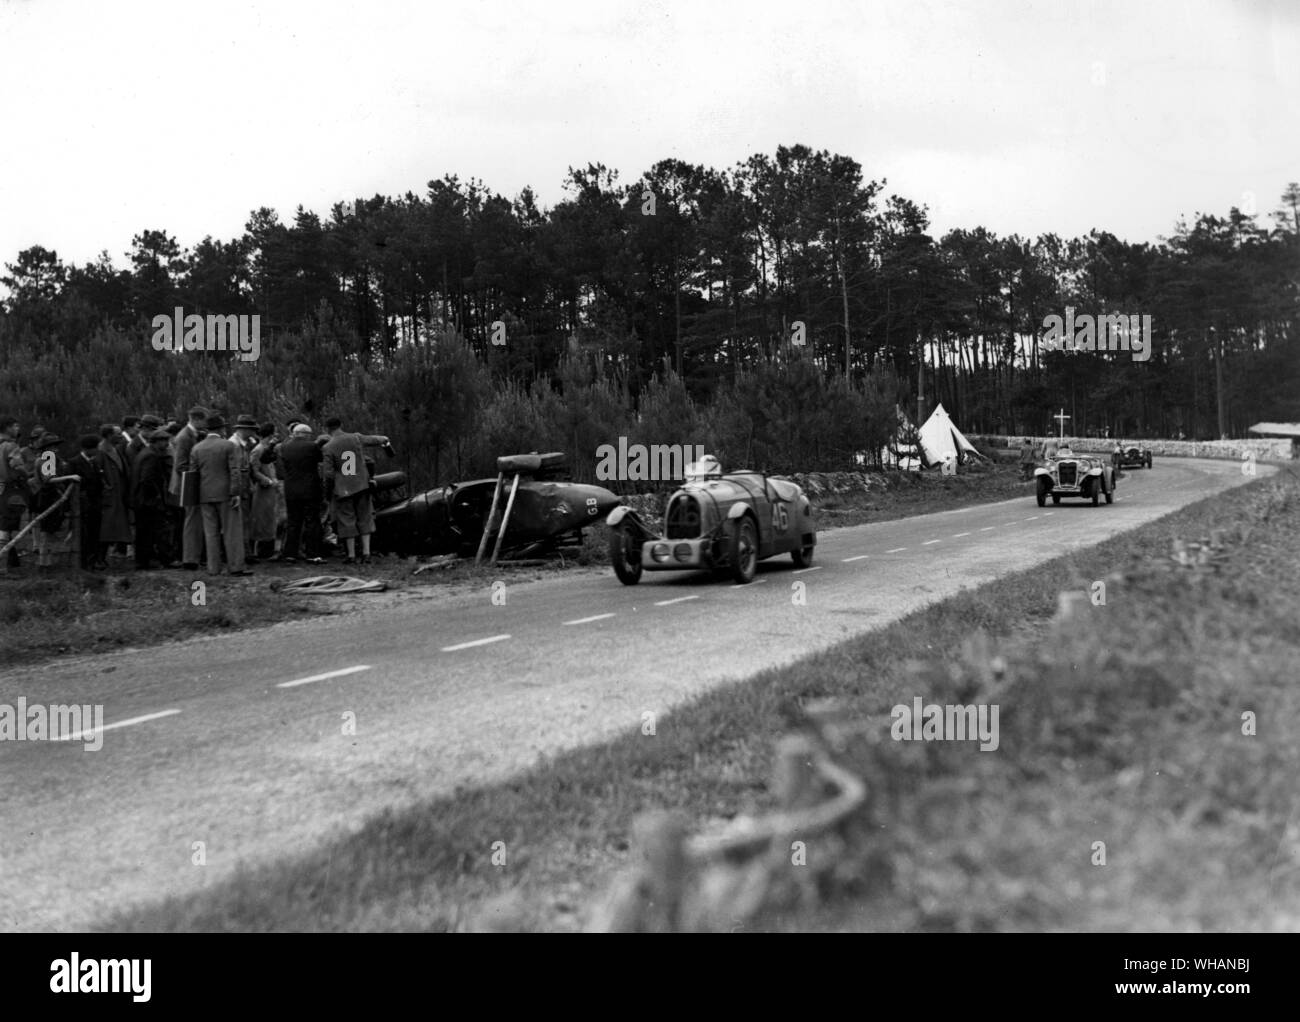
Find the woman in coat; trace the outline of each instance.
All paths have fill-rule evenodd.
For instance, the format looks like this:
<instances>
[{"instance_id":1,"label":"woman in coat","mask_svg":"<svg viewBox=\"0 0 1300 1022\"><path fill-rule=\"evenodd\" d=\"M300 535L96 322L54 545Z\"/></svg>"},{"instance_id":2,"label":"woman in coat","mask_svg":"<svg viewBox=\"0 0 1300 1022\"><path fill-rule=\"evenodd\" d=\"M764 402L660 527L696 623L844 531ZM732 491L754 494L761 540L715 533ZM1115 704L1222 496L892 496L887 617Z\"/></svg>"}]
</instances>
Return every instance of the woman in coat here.
<instances>
[{"instance_id":1,"label":"woman in coat","mask_svg":"<svg viewBox=\"0 0 1300 1022\"><path fill-rule=\"evenodd\" d=\"M100 560L104 561L111 545L120 543L119 552L128 544L134 542L129 509L129 475L125 457L125 438L118 426L109 424L100 428L101 439L96 456L103 474L104 486L101 502L100 539Z\"/></svg>"},{"instance_id":2,"label":"woman in coat","mask_svg":"<svg viewBox=\"0 0 1300 1022\"><path fill-rule=\"evenodd\" d=\"M260 559L268 559L273 556L279 518L279 496L280 484L277 478L275 428L272 423L265 423L258 429L259 441L251 453L252 490L249 539L253 555Z\"/></svg>"}]
</instances>

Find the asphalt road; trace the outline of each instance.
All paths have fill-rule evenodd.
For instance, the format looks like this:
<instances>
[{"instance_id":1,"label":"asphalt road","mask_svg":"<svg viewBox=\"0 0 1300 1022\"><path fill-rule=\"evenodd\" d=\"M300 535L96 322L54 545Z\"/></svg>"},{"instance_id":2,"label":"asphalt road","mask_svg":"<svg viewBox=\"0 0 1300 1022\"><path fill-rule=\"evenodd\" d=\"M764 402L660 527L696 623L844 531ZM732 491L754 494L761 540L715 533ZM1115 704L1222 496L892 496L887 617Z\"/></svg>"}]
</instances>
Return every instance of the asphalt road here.
<instances>
[{"instance_id":1,"label":"asphalt road","mask_svg":"<svg viewBox=\"0 0 1300 1022\"><path fill-rule=\"evenodd\" d=\"M237 867L301 849L353 828L375 811L509 775L550 754L640 726L644 711L660 713L687 697L877 628L933 601L1135 527L1218 490L1247 481L1235 462L1158 459L1154 470L1128 471L1111 507L1074 502L1038 509L1033 497L821 533L813 568L795 571L787 556L761 563L755 583L741 588L697 574L647 573L638 587L623 587L607 568L505 587L505 605L493 604L491 587L417 601L387 612L297 622L166 646L71 660L11 673L0 680L0 704L102 704L106 730L98 752L77 741L0 741L0 928L80 929L113 908L208 886ZM223 598L218 584L209 586L209 606Z\"/></svg>"}]
</instances>

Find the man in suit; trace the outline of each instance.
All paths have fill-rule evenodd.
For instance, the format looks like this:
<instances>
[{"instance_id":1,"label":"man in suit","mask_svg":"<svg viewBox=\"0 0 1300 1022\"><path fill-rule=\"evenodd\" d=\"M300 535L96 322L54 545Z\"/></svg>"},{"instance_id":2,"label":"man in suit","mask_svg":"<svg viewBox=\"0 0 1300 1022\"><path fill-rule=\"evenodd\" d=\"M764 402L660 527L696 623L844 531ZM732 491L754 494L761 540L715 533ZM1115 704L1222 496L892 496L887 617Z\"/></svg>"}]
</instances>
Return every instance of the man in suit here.
<instances>
[{"instance_id":1,"label":"man in suit","mask_svg":"<svg viewBox=\"0 0 1300 1022\"><path fill-rule=\"evenodd\" d=\"M99 557L99 544L101 509L104 487L102 470L97 449L101 438L95 434L84 434L78 439L79 453L69 465L70 474L79 475L78 498L80 525L80 555L81 567L86 570L100 570L107 566Z\"/></svg>"},{"instance_id":2,"label":"man in suit","mask_svg":"<svg viewBox=\"0 0 1300 1022\"><path fill-rule=\"evenodd\" d=\"M370 535L374 532L369 476L366 467L365 446L387 446L388 437L380 435L367 435L343 432L341 420L336 416L326 422L331 437L323 449L323 474L326 497L332 499L339 538L345 541L347 553L344 564L356 564L356 537L360 535L362 550L361 563L370 563Z\"/></svg>"},{"instance_id":3,"label":"man in suit","mask_svg":"<svg viewBox=\"0 0 1300 1022\"><path fill-rule=\"evenodd\" d=\"M204 531L208 572L213 575L219 574L223 543L229 574L233 576L245 576L253 574L245 568L240 496L237 492L243 467L242 447L223 436L224 420L215 414L206 421L207 436L194 447L190 454L191 463L199 475L199 496Z\"/></svg>"},{"instance_id":4,"label":"man in suit","mask_svg":"<svg viewBox=\"0 0 1300 1022\"><path fill-rule=\"evenodd\" d=\"M322 450L313 439L311 425L299 422L292 426L290 439L279 448L277 460L280 475L284 481L287 517L287 529L282 559L291 563L304 553L309 562L321 562L321 509L323 494L321 474ZM299 548L305 539L305 551Z\"/></svg>"},{"instance_id":5,"label":"man in suit","mask_svg":"<svg viewBox=\"0 0 1300 1022\"><path fill-rule=\"evenodd\" d=\"M198 406L189 409L187 424L175 436L172 442L171 451L173 463L169 491L179 506L181 496L181 475L191 469L191 455L194 448L206 433L207 410ZM182 567L189 570L197 570L204 546L205 530L201 509L198 505L183 508L183 523L181 533L181 553Z\"/></svg>"},{"instance_id":6,"label":"man in suit","mask_svg":"<svg viewBox=\"0 0 1300 1022\"><path fill-rule=\"evenodd\" d=\"M132 505L134 509L135 563L137 570L149 570L155 558L165 567L171 560L165 536L166 501L170 478L166 463L167 450L171 437L164 430L158 429L149 434L147 444L136 459L133 475Z\"/></svg>"}]
</instances>

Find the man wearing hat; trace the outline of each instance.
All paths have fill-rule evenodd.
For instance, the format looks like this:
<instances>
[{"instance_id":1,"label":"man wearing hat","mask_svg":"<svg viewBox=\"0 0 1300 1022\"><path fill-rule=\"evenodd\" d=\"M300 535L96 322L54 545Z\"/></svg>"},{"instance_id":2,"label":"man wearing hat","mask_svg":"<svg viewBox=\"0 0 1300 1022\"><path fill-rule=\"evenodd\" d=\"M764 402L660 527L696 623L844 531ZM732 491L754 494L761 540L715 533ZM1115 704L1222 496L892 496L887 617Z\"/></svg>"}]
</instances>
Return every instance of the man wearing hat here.
<instances>
[{"instance_id":1,"label":"man wearing hat","mask_svg":"<svg viewBox=\"0 0 1300 1022\"><path fill-rule=\"evenodd\" d=\"M194 448L206 433L207 410L200 406L193 406L188 413L188 422L174 437L171 448L172 460L172 473L169 490L178 506L181 498L181 477L184 472L191 470L191 455ZM180 538L180 551L183 569L194 570L198 569L205 542L205 535L202 514L199 505L183 507L183 521Z\"/></svg>"},{"instance_id":2,"label":"man wearing hat","mask_svg":"<svg viewBox=\"0 0 1300 1022\"><path fill-rule=\"evenodd\" d=\"M232 480L232 492L240 496L240 511L246 563L255 564L257 560L252 547L252 460L251 451L256 442L257 422L253 415L241 414L236 419L231 442L238 446L240 455L240 470L237 480Z\"/></svg>"},{"instance_id":3,"label":"man wearing hat","mask_svg":"<svg viewBox=\"0 0 1300 1022\"><path fill-rule=\"evenodd\" d=\"M310 424L298 422L291 427L291 436L279 449L277 455L278 474L283 480L287 518L287 527L282 559L291 563L304 554L311 563L319 563L321 559L321 516L323 493L320 469L323 457L321 446L314 441ZM305 539L305 550L301 548Z\"/></svg>"},{"instance_id":4,"label":"man wearing hat","mask_svg":"<svg viewBox=\"0 0 1300 1022\"><path fill-rule=\"evenodd\" d=\"M134 509L135 565L138 570L149 570L154 559L167 567L171 561L165 530L168 491L170 476L166 462L168 448L171 436L159 427L147 435L146 445L136 460L133 478L132 505Z\"/></svg>"},{"instance_id":5,"label":"man wearing hat","mask_svg":"<svg viewBox=\"0 0 1300 1022\"><path fill-rule=\"evenodd\" d=\"M56 504L63 492L50 479L70 474L68 465L57 455L63 439L53 433L44 432L37 443L34 473L35 486L32 503L32 513L34 518L38 517ZM35 530L38 572L44 574L52 568L50 549L51 538L62 529L70 505L66 501L40 521Z\"/></svg>"},{"instance_id":6,"label":"man wearing hat","mask_svg":"<svg viewBox=\"0 0 1300 1022\"><path fill-rule=\"evenodd\" d=\"M127 429L124 424L123 431L128 435L127 454L128 462L133 464L138 456L148 446L150 434L162 426L161 419L157 415L147 414L138 419L138 427L131 429ZM124 419L124 423L133 418L129 416Z\"/></svg>"},{"instance_id":7,"label":"man wearing hat","mask_svg":"<svg viewBox=\"0 0 1300 1022\"><path fill-rule=\"evenodd\" d=\"M97 434L87 433L80 436L78 443L79 453L68 466L69 473L79 476L78 494L80 525L80 557L81 567L86 570L102 569L107 565L99 558L99 540L102 498L104 487L103 474L97 451L100 439Z\"/></svg>"},{"instance_id":8,"label":"man wearing hat","mask_svg":"<svg viewBox=\"0 0 1300 1022\"><path fill-rule=\"evenodd\" d=\"M199 496L204 531L208 572L219 575L223 545L229 573L234 576L252 575L245 567L240 495L236 491L243 465L240 446L223 436L224 420L215 414L206 421L207 436L194 447L190 456L192 465L199 472Z\"/></svg>"}]
</instances>

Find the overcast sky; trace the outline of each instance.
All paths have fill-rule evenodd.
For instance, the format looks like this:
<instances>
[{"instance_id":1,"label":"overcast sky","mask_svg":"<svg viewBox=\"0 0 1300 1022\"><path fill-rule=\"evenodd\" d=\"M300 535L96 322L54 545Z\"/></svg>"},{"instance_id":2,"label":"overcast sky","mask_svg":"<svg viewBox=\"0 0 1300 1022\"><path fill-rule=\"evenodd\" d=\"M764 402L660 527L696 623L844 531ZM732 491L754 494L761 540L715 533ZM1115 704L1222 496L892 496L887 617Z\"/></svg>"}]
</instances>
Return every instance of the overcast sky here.
<instances>
[{"instance_id":1,"label":"overcast sky","mask_svg":"<svg viewBox=\"0 0 1300 1022\"><path fill-rule=\"evenodd\" d=\"M1300 179L1300 5L1293 0L1157 2L825 2L821 0L530 2L203 3L0 0L0 263L35 243L55 249L65 261L85 262L105 248L121 267L133 234L162 227L188 248L208 234L227 240L240 234L251 209L267 204L288 221L298 203L324 214L333 202L356 195L424 193L427 182L450 171L512 197L529 184L547 207L561 199L567 167L602 161L630 182L659 159L676 157L722 169L786 143L850 154L891 191L929 206L935 233L980 224L1001 235L1080 234L1098 226L1135 242L1170 234L1178 217L1256 204L1261 215L1272 211L1286 182Z\"/></svg>"}]
</instances>

